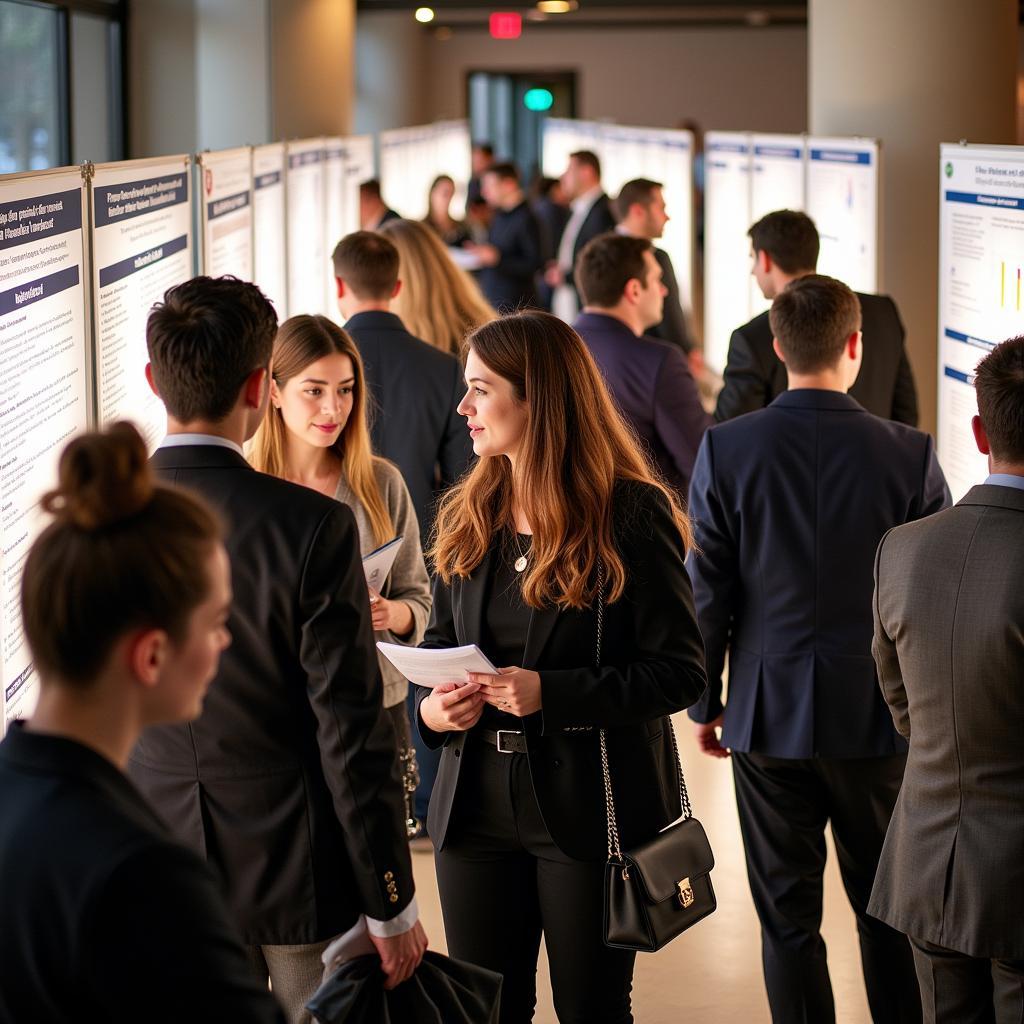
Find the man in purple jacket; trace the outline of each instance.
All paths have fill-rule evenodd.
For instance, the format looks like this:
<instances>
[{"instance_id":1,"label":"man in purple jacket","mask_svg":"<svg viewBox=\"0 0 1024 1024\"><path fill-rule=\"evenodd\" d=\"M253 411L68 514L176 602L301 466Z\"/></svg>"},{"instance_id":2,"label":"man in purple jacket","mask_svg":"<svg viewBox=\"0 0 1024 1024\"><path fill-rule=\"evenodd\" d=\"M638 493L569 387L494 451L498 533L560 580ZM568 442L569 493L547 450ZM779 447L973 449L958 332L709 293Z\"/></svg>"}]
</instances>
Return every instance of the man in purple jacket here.
<instances>
[{"instance_id":1,"label":"man in purple jacket","mask_svg":"<svg viewBox=\"0 0 1024 1024\"><path fill-rule=\"evenodd\" d=\"M665 480L685 496L702 436L712 420L702 405L685 356L678 347L644 335L644 331L661 322L666 289L662 281L662 271L649 240L610 233L593 238L580 252L573 274L585 305L573 325L592 353L621 412L646 444L654 466Z\"/></svg>"}]
</instances>

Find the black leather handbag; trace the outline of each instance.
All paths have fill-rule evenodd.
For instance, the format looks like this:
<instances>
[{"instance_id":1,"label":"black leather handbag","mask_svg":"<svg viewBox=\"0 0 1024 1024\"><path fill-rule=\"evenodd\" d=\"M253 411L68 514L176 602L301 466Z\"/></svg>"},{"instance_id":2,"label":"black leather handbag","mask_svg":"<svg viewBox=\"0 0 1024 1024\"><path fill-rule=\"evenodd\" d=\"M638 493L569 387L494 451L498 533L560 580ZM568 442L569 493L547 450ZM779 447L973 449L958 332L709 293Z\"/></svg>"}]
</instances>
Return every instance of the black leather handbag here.
<instances>
[{"instance_id":1,"label":"black leather handbag","mask_svg":"<svg viewBox=\"0 0 1024 1024\"><path fill-rule=\"evenodd\" d=\"M693 816L671 720L665 719L664 727L671 740L678 776L682 819L639 846L627 851L621 850L612 788L605 731L600 729L600 749L608 828L608 859L605 872L604 928L606 946L645 952L656 951L716 909L717 903L710 876L714 863L714 856L702 825ZM603 625L603 569L598 567L597 664L600 668Z\"/></svg>"}]
</instances>

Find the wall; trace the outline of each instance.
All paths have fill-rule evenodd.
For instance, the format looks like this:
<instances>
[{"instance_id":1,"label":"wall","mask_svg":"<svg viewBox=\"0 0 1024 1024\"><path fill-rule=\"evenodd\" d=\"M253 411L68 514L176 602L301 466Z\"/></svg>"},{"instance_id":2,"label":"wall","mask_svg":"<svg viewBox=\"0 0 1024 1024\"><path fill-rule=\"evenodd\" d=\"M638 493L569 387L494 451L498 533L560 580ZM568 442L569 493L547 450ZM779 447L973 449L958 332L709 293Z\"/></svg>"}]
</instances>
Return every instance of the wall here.
<instances>
[{"instance_id":1,"label":"wall","mask_svg":"<svg viewBox=\"0 0 1024 1024\"><path fill-rule=\"evenodd\" d=\"M378 14L360 14L357 19L356 64L355 133L362 134L421 124L434 119L430 110L427 67L429 38L408 12L386 12Z\"/></svg>"}]
</instances>

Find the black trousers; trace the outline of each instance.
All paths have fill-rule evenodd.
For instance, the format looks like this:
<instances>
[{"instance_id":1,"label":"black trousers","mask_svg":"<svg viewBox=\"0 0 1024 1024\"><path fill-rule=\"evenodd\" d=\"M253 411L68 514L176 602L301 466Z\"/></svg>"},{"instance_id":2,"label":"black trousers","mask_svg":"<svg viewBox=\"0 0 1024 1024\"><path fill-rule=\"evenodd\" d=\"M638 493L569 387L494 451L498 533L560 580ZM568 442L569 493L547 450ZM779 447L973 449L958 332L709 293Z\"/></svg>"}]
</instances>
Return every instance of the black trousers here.
<instances>
[{"instance_id":1,"label":"black trousers","mask_svg":"<svg viewBox=\"0 0 1024 1024\"><path fill-rule=\"evenodd\" d=\"M857 921L863 973L874 1024L916 1024L922 1020L920 998L911 949L906 937L866 913L884 837L902 779L906 756L853 759L782 759L733 751L732 759L740 823L752 896L761 923L764 976L774 1024L833 1024L835 1013L824 942L821 936L823 873L826 861L825 826L831 822L842 880Z\"/></svg>"},{"instance_id":2,"label":"black trousers","mask_svg":"<svg viewBox=\"0 0 1024 1024\"><path fill-rule=\"evenodd\" d=\"M925 1024L1024 1024L1024 960L993 960L973 957L910 937L921 990Z\"/></svg>"},{"instance_id":3,"label":"black trousers","mask_svg":"<svg viewBox=\"0 0 1024 1024\"><path fill-rule=\"evenodd\" d=\"M570 859L555 846L540 816L525 754L501 754L481 740L468 739L455 802L444 848L436 854L436 868L449 955L495 970L503 975L500 1024L526 1024L533 1019L536 1000L536 966L542 932L549 961L555 1010L560 1024L632 1024L630 996L635 953L607 948L603 942L604 861L582 862Z\"/></svg>"}]
</instances>

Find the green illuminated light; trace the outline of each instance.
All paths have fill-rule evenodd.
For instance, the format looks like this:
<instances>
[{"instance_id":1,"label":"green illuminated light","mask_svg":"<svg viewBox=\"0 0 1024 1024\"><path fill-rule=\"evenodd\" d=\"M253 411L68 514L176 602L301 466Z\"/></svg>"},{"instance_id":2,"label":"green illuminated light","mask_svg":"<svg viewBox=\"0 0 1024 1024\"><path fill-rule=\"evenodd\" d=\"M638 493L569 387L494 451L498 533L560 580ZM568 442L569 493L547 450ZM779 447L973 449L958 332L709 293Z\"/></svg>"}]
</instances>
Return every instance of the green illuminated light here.
<instances>
[{"instance_id":1,"label":"green illuminated light","mask_svg":"<svg viewBox=\"0 0 1024 1024\"><path fill-rule=\"evenodd\" d=\"M536 112L542 112L551 109L553 102L553 96L550 90L543 88L532 88L525 93L523 101L526 109Z\"/></svg>"}]
</instances>

